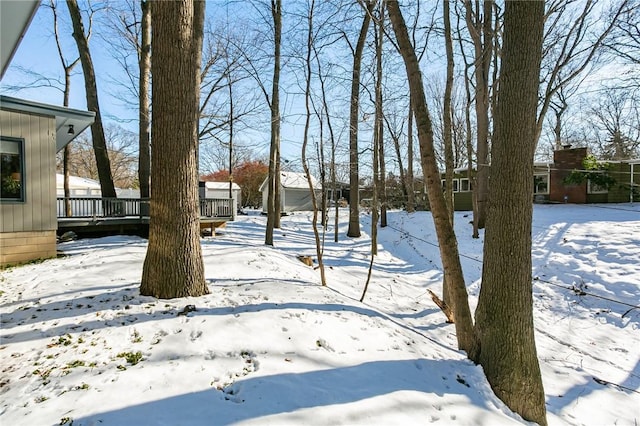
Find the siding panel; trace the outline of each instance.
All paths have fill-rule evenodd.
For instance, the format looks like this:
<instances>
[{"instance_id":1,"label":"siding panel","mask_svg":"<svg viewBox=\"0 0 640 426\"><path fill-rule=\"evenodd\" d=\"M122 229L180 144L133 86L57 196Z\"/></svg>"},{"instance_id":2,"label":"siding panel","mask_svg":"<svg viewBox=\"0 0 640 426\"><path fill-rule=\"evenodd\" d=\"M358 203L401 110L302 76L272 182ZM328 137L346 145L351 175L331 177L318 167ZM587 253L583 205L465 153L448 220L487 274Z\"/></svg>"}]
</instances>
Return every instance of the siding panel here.
<instances>
[{"instance_id":1,"label":"siding panel","mask_svg":"<svg viewBox=\"0 0 640 426\"><path fill-rule=\"evenodd\" d=\"M2 135L24 139L25 171L25 203L0 203L0 232L44 231L57 230L57 223L55 209L55 119L51 117L25 114L9 111L0 111L0 131Z\"/></svg>"},{"instance_id":2,"label":"siding panel","mask_svg":"<svg viewBox=\"0 0 640 426\"><path fill-rule=\"evenodd\" d=\"M0 131L3 136L16 137L20 137L20 135L15 133L19 126L19 122L17 125L13 122L17 119L17 114L9 112L0 111ZM0 232L10 232L14 231L14 219L16 208L16 203L2 203L0 206L1 220L2 224Z\"/></svg>"},{"instance_id":3,"label":"siding panel","mask_svg":"<svg viewBox=\"0 0 640 426\"><path fill-rule=\"evenodd\" d=\"M34 196L33 176L39 159L34 157L35 146L38 142L34 139L31 127L31 121L37 117L26 115L21 115L22 136L25 140L25 173L26 188L25 203L22 214L23 217L21 231L33 230L33 211L37 208L34 202Z\"/></svg>"}]
</instances>

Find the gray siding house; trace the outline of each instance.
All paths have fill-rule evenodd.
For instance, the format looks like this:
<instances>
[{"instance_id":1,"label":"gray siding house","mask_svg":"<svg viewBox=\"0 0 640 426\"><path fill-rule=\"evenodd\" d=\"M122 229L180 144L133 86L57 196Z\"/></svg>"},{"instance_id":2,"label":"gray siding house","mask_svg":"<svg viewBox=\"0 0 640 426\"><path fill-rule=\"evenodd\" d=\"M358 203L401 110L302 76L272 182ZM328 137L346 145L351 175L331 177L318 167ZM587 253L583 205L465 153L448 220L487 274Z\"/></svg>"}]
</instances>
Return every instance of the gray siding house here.
<instances>
[{"instance_id":1,"label":"gray siding house","mask_svg":"<svg viewBox=\"0 0 640 426\"><path fill-rule=\"evenodd\" d=\"M94 122L95 113L39 103L0 95L0 265L19 263L31 260L56 256L56 235L57 227L56 204L56 153ZM1 61L2 76L6 70L38 7L39 1L25 0L21 1L0 1Z\"/></svg>"}]
</instances>

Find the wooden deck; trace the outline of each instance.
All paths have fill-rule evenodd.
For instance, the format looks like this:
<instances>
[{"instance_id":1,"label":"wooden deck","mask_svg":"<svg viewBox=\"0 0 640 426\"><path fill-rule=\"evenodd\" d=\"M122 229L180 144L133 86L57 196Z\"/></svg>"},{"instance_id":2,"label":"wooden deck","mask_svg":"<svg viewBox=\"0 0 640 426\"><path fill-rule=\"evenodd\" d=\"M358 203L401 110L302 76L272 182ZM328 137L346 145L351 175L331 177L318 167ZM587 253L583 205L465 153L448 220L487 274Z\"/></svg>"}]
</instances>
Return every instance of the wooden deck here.
<instances>
[{"instance_id":1,"label":"wooden deck","mask_svg":"<svg viewBox=\"0 0 640 426\"><path fill-rule=\"evenodd\" d=\"M65 197L58 197L57 203L58 232L63 233L67 231L90 235L119 234L126 234L130 233L144 236L148 235L150 199L130 198L71 197L70 196L71 210L71 215L67 215L65 209ZM202 229L210 228L212 233L215 228L235 219L235 208L233 199L200 199L200 221Z\"/></svg>"}]
</instances>

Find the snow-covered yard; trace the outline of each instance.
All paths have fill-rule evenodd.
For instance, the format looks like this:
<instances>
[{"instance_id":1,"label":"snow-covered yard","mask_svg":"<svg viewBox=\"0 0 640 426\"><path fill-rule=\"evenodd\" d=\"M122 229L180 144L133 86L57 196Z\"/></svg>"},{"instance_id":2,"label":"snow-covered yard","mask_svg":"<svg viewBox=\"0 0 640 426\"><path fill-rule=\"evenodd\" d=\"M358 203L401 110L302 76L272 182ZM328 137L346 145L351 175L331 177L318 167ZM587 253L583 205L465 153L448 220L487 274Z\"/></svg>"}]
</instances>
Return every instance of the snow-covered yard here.
<instances>
[{"instance_id":1,"label":"snow-covered yard","mask_svg":"<svg viewBox=\"0 0 640 426\"><path fill-rule=\"evenodd\" d=\"M205 266L211 294L200 298L157 300L137 293L147 240L123 236L74 241L58 246L67 256L3 271L0 286L1 341L0 346L0 425L189 425L264 424L290 425L401 424L494 425L523 423L494 396L481 371L456 349L454 330L426 293L428 288L440 294L442 273L430 213L390 212L389 227L379 230L379 250L365 303L358 302L364 286L369 259L369 216L363 216L363 237L353 240L345 238L347 211L343 212L339 243L334 243L330 228L324 253L329 287L319 286L319 273L296 259L297 254L316 256L309 216L301 213L284 218L273 248L263 246L266 218L256 214L240 217L214 238L202 239ZM640 419L640 309L631 307L640 305L640 205L535 205L533 239L535 324L550 425L639 425ZM456 227L472 308L477 300L481 274L482 240L472 240L468 213L456 213ZM195 312L184 312L186 305L195 305Z\"/></svg>"}]
</instances>

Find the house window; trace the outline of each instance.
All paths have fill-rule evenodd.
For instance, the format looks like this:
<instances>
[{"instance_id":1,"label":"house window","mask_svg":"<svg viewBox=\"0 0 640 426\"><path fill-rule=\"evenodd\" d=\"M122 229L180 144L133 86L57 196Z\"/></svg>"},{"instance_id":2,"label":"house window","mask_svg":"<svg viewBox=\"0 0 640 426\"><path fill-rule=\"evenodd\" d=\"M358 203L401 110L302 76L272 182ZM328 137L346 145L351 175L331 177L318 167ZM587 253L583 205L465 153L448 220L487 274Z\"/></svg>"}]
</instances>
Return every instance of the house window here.
<instances>
[{"instance_id":1,"label":"house window","mask_svg":"<svg viewBox=\"0 0 640 426\"><path fill-rule=\"evenodd\" d=\"M470 185L469 179L467 178L460 178L460 192L468 192L471 190Z\"/></svg>"},{"instance_id":2,"label":"house window","mask_svg":"<svg viewBox=\"0 0 640 426\"><path fill-rule=\"evenodd\" d=\"M534 194L549 194L549 174L534 174Z\"/></svg>"},{"instance_id":3,"label":"house window","mask_svg":"<svg viewBox=\"0 0 640 426\"><path fill-rule=\"evenodd\" d=\"M452 182L453 192L458 192L459 190L459 184L458 179L453 179ZM441 182L443 190L444 191L445 191L447 187L445 179L442 179Z\"/></svg>"},{"instance_id":4,"label":"house window","mask_svg":"<svg viewBox=\"0 0 640 426\"><path fill-rule=\"evenodd\" d=\"M595 183L590 180L588 180L588 185L587 192L590 194L603 194L608 193L608 190L606 186L602 186Z\"/></svg>"},{"instance_id":5,"label":"house window","mask_svg":"<svg viewBox=\"0 0 640 426\"><path fill-rule=\"evenodd\" d=\"M0 199L3 201L14 201L23 202L25 199L24 154L24 140L15 138L4 137L0 137Z\"/></svg>"}]
</instances>

